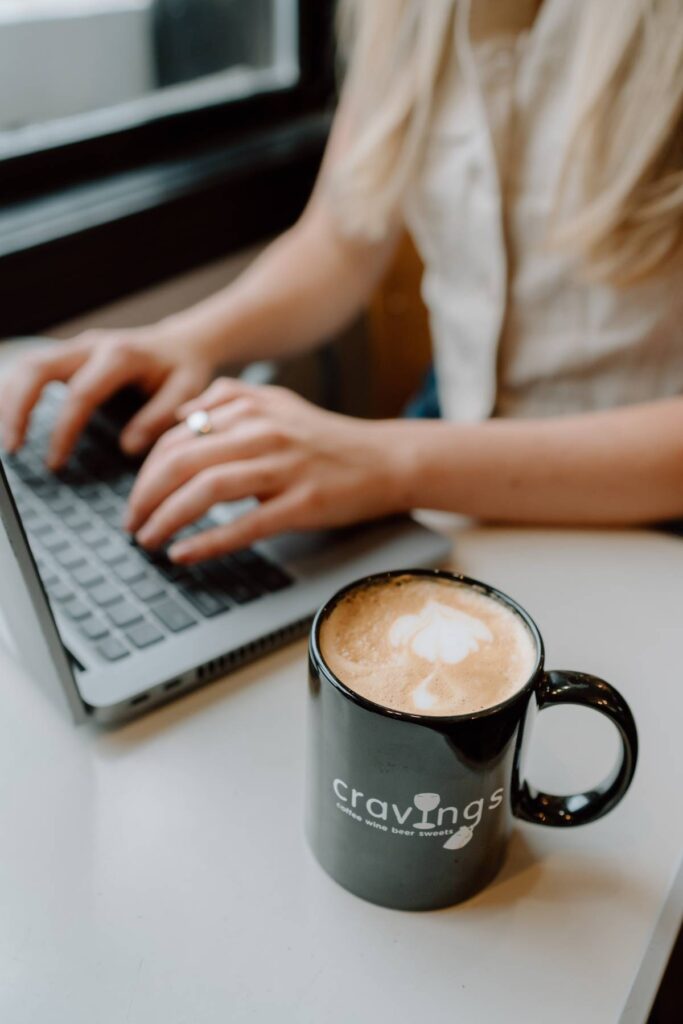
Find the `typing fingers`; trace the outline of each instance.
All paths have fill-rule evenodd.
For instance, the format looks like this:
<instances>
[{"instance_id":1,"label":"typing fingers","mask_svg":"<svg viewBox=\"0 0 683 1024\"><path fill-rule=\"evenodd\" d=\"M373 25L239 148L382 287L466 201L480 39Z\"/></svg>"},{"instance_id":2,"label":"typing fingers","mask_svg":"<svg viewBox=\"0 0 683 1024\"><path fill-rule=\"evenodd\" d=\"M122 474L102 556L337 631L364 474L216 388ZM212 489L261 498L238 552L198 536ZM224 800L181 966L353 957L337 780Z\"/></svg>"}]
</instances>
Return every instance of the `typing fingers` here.
<instances>
[{"instance_id":1,"label":"typing fingers","mask_svg":"<svg viewBox=\"0 0 683 1024\"><path fill-rule=\"evenodd\" d=\"M151 546L158 546L184 527L202 516L218 503L233 501L252 496L263 497L269 496L281 489L285 485L286 469L281 460L270 456L256 459L234 462L227 465L215 465L203 470L168 497L156 510L136 537L140 543Z\"/></svg>"},{"instance_id":2,"label":"typing fingers","mask_svg":"<svg viewBox=\"0 0 683 1024\"><path fill-rule=\"evenodd\" d=\"M130 454L137 454L145 450L176 422L176 410L179 404L202 387L203 370L190 366L178 370L169 377L160 388L131 420L123 431L121 437L121 447Z\"/></svg>"},{"instance_id":3,"label":"typing fingers","mask_svg":"<svg viewBox=\"0 0 683 1024\"><path fill-rule=\"evenodd\" d=\"M273 497L231 523L219 526L187 539L175 542L169 550L169 556L173 561L183 564L191 564L220 556L228 552L241 549L269 536L285 531L299 528L305 525L305 496L294 488Z\"/></svg>"},{"instance_id":4,"label":"typing fingers","mask_svg":"<svg viewBox=\"0 0 683 1024\"><path fill-rule=\"evenodd\" d=\"M42 350L28 354L18 361L3 382L0 403L0 421L3 433L3 443L8 451L14 451L23 444L31 413L47 383L54 380L67 381L88 357L88 350L82 343L53 344Z\"/></svg>"},{"instance_id":5,"label":"typing fingers","mask_svg":"<svg viewBox=\"0 0 683 1024\"><path fill-rule=\"evenodd\" d=\"M187 430L176 444L159 443L141 469L129 499L128 510L125 527L133 532L138 531L160 505L173 493L198 474L214 466L226 465L234 461L258 457L274 450L277 446L269 431L260 422L248 422L237 425L231 432L213 434L200 438L193 437L187 438ZM155 533L149 536L147 532L139 535L140 543L151 544L160 542Z\"/></svg>"},{"instance_id":6,"label":"typing fingers","mask_svg":"<svg viewBox=\"0 0 683 1024\"><path fill-rule=\"evenodd\" d=\"M51 469L57 469L66 461L76 441L95 409L125 384L133 382L140 370L139 359L133 351L129 351L123 346L107 346L95 350L91 357L72 376L66 398L53 431L47 461Z\"/></svg>"}]
</instances>

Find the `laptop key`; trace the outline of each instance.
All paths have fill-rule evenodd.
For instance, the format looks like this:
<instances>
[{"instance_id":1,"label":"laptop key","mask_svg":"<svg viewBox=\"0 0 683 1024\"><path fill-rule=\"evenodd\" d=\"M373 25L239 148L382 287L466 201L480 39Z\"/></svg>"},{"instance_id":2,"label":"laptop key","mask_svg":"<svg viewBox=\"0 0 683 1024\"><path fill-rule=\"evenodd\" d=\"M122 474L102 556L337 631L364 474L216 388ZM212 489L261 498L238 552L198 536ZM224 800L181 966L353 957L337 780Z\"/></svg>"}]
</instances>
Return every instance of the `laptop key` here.
<instances>
[{"instance_id":1,"label":"laptop key","mask_svg":"<svg viewBox=\"0 0 683 1024\"><path fill-rule=\"evenodd\" d=\"M74 499L79 497L84 498L85 496L82 492L82 488L88 486L89 475L76 459L71 459L68 465L64 470L60 471L60 477L65 485L69 488L71 494Z\"/></svg>"},{"instance_id":2,"label":"laptop key","mask_svg":"<svg viewBox=\"0 0 683 1024\"><path fill-rule=\"evenodd\" d=\"M111 621L117 626L123 628L141 620L143 616L140 610L134 605L124 600L116 603L108 610L107 614Z\"/></svg>"},{"instance_id":3,"label":"laptop key","mask_svg":"<svg viewBox=\"0 0 683 1024\"><path fill-rule=\"evenodd\" d=\"M131 560L127 560L121 562L114 566L114 570L117 576L125 583L130 584L142 579L146 574L144 566L138 562Z\"/></svg>"},{"instance_id":4,"label":"laptop key","mask_svg":"<svg viewBox=\"0 0 683 1024\"><path fill-rule=\"evenodd\" d=\"M41 541L44 547L49 551L54 554L68 547L68 540L64 535L58 534L52 530L51 532L41 536Z\"/></svg>"},{"instance_id":5,"label":"laptop key","mask_svg":"<svg viewBox=\"0 0 683 1024\"><path fill-rule=\"evenodd\" d=\"M225 595L213 593L207 590L201 590L190 587L182 587L181 591L184 597L205 617L209 618L224 611L230 607L230 602Z\"/></svg>"},{"instance_id":6,"label":"laptop key","mask_svg":"<svg viewBox=\"0 0 683 1024\"><path fill-rule=\"evenodd\" d=\"M40 520L36 523L32 522L28 522L28 531L30 535L42 538L51 536L53 533L53 529L52 525L44 520Z\"/></svg>"},{"instance_id":7,"label":"laptop key","mask_svg":"<svg viewBox=\"0 0 683 1024\"><path fill-rule=\"evenodd\" d=\"M177 603L171 599L167 598L152 605L152 610L162 623L172 632L179 632L197 623L197 620L190 615L186 610Z\"/></svg>"},{"instance_id":8,"label":"laptop key","mask_svg":"<svg viewBox=\"0 0 683 1024\"><path fill-rule=\"evenodd\" d=\"M33 491L40 496L43 500L47 500L52 494L56 493L57 487L53 482L40 475L35 475L30 478L30 486Z\"/></svg>"},{"instance_id":9,"label":"laptop key","mask_svg":"<svg viewBox=\"0 0 683 1024\"><path fill-rule=\"evenodd\" d=\"M129 548L123 544L114 542L110 540L107 545L97 549L97 554L102 561L109 565L115 565L129 556Z\"/></svg>"},{"instance_id":10,"label":"laptop key","mask_svg":"<svg viewBox=\"0 0 683 1024\"><path fill-rule=\"evenodd\" d=\"M108 545L110 539L107 534L97 529L91 527L90 529L83 531L80 535L83 542L92 548L98 548Z\"/></svg>"},{"instance_id":11,"label":"laptop key","mask_svg":"<svg viewBox=\"0 0 683 1024\"><path fill-rule=\"evenodd\" d=\"M81 565L85 562L83 554L72 547L69 546L56 553L56 561L63 567L68 570L72 570Z\"/></svg>"},{"instance_id":12,"label":"laptop key","mask_svg":"<svg viewBox=\"0 0 683 1024\"><path fill-rule=\"evenodd\" d=\"M229 559L244 565L249 568L263 559L253 550L249 548L244 548L232 552Z\"/></svg>"},{"instance_id":13,"label":"laptop key","mask_svg":"<svg viewBox=\"0 0 683 1024\"><path fill-rule=\"evenodd\" d=\"M92 600L98 605L103 607L116 602L123 598L123 593L106 582L96 585L90 589L89 594Z\"/></svg>"},{"instance_id":14,"label":"laptop key","mask_svg":"<svg viewBox=\"0 0 683 1024\"><path fill-rule=\"evenodd\" d=\"M157 627L150 623L145 621L137 625L126 631L126 636L137 648L144 648L153 644L163 639L164 635Z\"/></svg>"},{"instance_id":15,"label":"laptop key","mask_svg":"<svg viewBox=\"0 0 683 1024\"><path fill-rule=\"evenodd\" d=\"M88 506L96 512L102 514L104 510L110 508L111 502L110 495L107 489L102 486L100 486L94 494L86 499Z\"/></svg>"},{"instance_id":16,"label":"laptop key","mask_svg":"<svg viewBox=\"0 0 683 1024\"><path fill-rule=\"evenodd\" d=\"M127 656L129 652L125 646L118 640L111 636L97 645L96 649L100 656L109 661L115 661Z\"/></svg>"},{"instance_id":17,"label":"laptop key","mask_svg":"<svg viewBox=\"0 0 683 1024\"><path fill-rule=\"evenodd\" d=\"M210 578L222 589L226 591L236 604L244 604L256 599L262 595L263 590L252 581L238 575L223 564L213 564L209 573Z\"/></svg>"},{"instance_id":18,"label":"laptop key","mask_svg":"<svg viewBox=\"0 0 683 1024\"><path fill-rule=\"evenodd\" d=\"M71 510L62 514L62 522L73 531L80 532L88 529L91 525L91 519L81 510L74 506Z\"/></svg>"},{"instance_id":19,"label":"laptop key","mask_svg":"<svg viewBox=\"0 0 683 1024\"><path fill-rule=\"evenodd\" d=\"M53 584L46 584L46 589L51 600L59 602L64 602L74 597L73 591L65 583L58 581Z\"/></svg>"},{"instance_id":20,"label":"laptop key","mask_svg":"<svg viewBox=\"0 0 683 1024\"><path fill-rule=\"evenodd\" d=\"M268 565L264 571L259 576L259 582L263 583L270 592L277 592L290 586L293 582L292 578L284 571L273 565Z\"/></svg>"},{"instance_id":21,"label":"laptop key","mask_svg":"<svg viewBox=\"0 0 683 1024\"><path fill-rule=\"evenodd\" d=\"M111 526L118 529L122 529L123 513L121 506L118 506L109 504L105 507L98 510L101 517Z\"/></svg>"},{"instance_id":22,"label":"laptop key","mask_svg":"<svg viewBox=\"0 0 683 1024\"><path fill-rule=\"evenodd\" d=\"M228 564L234 559L233 563L243 572L248 573L256 583L260 584L271 592L283 589L293 582L290 576L282 569L251 551L248 556L243 553L238 556L228 556L226 560Z\"/></svg>"},{"instance_id":23,"label":"laptop key","mask_svg":"<svg viewBox=\"0 0 683 1024\"><path fill-rule=\"evenodd\" d=\"M17 477L33 492L40 495L41 491L44 486L44 482L43 478L30 469L25 468L17 468L16 473Z\"/></svg>"},{"instance_id":24,"label":"laptop key","mask_svg":"<svg viewBox=\"0 0 683 1024\"><path fill-rule=\"evenodd\" d=\"M246 548L231 552L230 556L225 556L227 561L238 563L251 571L267 570L271 568L275 569L279 572L283 572L280 568L255 550L251 548Z\"/></svg>"},{"instance_id":25,"label":"laptop key","mask_svg":"<svg viewBox=\"0 0 683 1024\"><path fill-rule=\"evenodd\" d=\"M71 578L78 584L83 587L88 588L96 584L104 581L101 571L92 565L85 564L75 569L71 572Z\"/></svg>"},{"instance_id":26,"label":"laptop key","mask_svg":"<svg viewBox=\"0 0 683 1024\"><path fill-rule=\"evenodd\" d=\"M78 624L82 634L89 640L101 640L109 635L109 630L106 624L97 616L92 615Z\"/></svg>"},{"instance_id":27,"label":"laptop key","mask_svg":"<svg viewBox=\"0 0 683 1024\"><path fill-rule=\"evenodd\" d=\"M67 493L59 490L52 494L48 494L45 499L46 503L54 513L63 514L73 508L73 502Z\"/></svg>"},{"instance_id":28,"label":"laptop key","mask_svg":"<svg viewBox=\"0 0 683 1024\"><path fill-rule=\"evenodd\" d=\"M69 617L75 621L79 621L86 618L91 614L89 608L76 598L66 602L63 606L63 610Z\"/></svg>"},{"instance_id":29,"label":"laptop key","mask_svg":"<svg viewBox=\"0 0 683 1024\"><path fill-rule=\"evenodd\" d=\"M155 567L160 574L166 579L173 582L182 581L189 581L193 578L190 571L187 567L173 563L167 560L161 560Z\"/></svg>"},{"instance_id":30,"label":"laptop key","mask_svg":"<svg viewBox=\"0 0 683 1024\"><path fill-rule=\"evenodd\" d=\"M131 584L130 589L140 600L148 602L160 597L165 596L166 592L161 582L147 575L138 581Z\"/></svg>"},{"instance_id":31,"label":"laptop key","mask_svg":"<svg viewBox=\"0 0 683 1024\"><path fill-rule=\"evenodd\" d=\"M91 481L85 481L87 482L78 483L74 486L80 497L89 505L91 504L91 500L97 496L101 489L101 485Z\"/></svg>"},{"instance_id":32,"label":"laptop key","mask_svg":"<svg viewBox=\"0 0 683 1024\"><path fill-rule=\"evenodd\" d=\"M134 474L124 474L124 475L113 481L109 485L116 494L123 497L127 497L132 490L135 479Z\"/></svg>"}]
</instances>

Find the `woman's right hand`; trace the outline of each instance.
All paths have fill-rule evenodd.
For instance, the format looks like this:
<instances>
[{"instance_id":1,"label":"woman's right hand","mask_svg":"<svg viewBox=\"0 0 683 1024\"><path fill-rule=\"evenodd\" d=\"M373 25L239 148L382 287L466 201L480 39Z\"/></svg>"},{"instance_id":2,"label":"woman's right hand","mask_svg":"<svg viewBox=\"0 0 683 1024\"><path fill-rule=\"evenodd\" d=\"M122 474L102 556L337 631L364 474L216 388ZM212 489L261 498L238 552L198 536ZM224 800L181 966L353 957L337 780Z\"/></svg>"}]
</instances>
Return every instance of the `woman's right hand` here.
<instances>
[{"instance_id":1,"label":"woman's right hand","mask_svg":"<svg viewBox=\"0 0 683 1024\"><path fill-rule=\"evenodd\" d=\"M56 380L68 382L68 392L53 432L46 462L54 470L65 463L80 433L96 408L123 386L138 385L150 398L123 430L120 439L122 449L129 454L139 454L151 447L161 434L176 422L175 413L178 407L204 390L213 375L214 363L194 346L186 331L166 322L151 326L124 330L90 330L66 342L56 342L20 358L0 384L0 425L5 448L15 452L23 443L32 411L47 383Z\"/></svg>"}]
</instances>

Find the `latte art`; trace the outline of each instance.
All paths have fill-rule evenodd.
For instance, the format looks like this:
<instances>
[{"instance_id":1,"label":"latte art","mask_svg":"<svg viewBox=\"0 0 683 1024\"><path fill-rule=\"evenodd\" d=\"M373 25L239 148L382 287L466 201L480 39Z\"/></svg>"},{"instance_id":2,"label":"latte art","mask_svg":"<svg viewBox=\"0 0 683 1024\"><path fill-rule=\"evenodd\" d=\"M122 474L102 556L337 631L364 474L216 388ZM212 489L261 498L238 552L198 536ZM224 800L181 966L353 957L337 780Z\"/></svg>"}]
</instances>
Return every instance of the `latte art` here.
<instances>
[{"instance_id":1,"label":"latte art","mask_svg":"<svg viewBox=\"0 0 683 1024\"><path fill-rule=\"evenodd\" d=\"M404 615L394 621L389 632L389 640L395 648L408 644L415 654L432 662L442 661L452 664L460 662L469 654L479 649L479 641L493 641L493 635L483 621L447 605L430 599L418 615Z\"/></svg>"},{"instance_id":2,"label":"latte art","mask_svg":"<svg viewBox=\"0 0 683 1024\"><path fill-rule=\"evenodd\" d=\"M404 575L353 590L336 605L320 627L321 652L329 667L345 685L371 700L397 710L435 715L464 714L488 708L510 697L522 687L533 672L536 656L535 644L523 620L505 604L464 584L439 578Z\"/></svg>"},{"instance_id":3,"label":"latte art","mask_svg":"<svg viewBox=\"0 0 683 1024\"><path fill-rule=\"evenodd\" d=\"M471 653L478 651L480 641L492 642L493 634L483 621L454 608L434 600L429 600L418 614L407 614L395 620L389 629L389 640L394 647L408 646L415 655L433 663L457 664ZM427 710L437 704L437 699L431 692L429 686L435 673L431 672L413 692L413 702L420 711Z\"/></svg>"}]
</instances>

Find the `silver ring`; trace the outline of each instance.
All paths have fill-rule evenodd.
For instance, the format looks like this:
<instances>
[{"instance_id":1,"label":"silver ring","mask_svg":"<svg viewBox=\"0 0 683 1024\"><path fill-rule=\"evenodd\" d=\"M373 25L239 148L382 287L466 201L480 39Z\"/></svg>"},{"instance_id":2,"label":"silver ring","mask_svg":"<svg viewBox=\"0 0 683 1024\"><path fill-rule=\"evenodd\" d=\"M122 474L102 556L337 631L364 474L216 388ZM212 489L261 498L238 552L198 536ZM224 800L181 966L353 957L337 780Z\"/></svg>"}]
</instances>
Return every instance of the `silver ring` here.
<instances>
[{"instance_id":1,"label":"silver ring","mask_svg":"<svg viewBox=\"0 0 683 1024\"><path fill-rule=\"evenodd\" d=\"M200 437L205 436L211 433L213 428L209 414L203 410L196 410L187 417L185 421L185 425L195 436Z\"/></svg>"}]
</instances>

